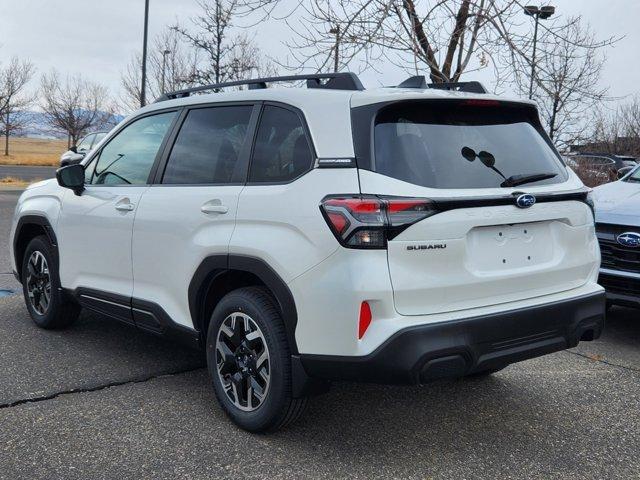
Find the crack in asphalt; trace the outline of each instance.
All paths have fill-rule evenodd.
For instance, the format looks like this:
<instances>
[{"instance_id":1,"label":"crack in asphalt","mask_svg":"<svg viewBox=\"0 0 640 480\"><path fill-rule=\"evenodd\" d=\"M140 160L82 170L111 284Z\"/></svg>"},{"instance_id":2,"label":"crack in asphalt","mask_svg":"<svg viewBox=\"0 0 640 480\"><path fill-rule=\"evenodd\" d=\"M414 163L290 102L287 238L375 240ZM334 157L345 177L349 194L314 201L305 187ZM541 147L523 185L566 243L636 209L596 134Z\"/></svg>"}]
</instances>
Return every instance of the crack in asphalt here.
<instances>
[{"instance_id":1,"label":"crack in asphalt","mask_svg":"<svg viewBox=\"0 0 640 480\"><path fill-rule=\"evenodd\" d=\"M605 364L609 366L620 368L626 370L637 373L640 373L640 368L635 368L627 366L614 363L597 357L568 350L565 350L565 352L570 354L584 358L592 361L601 363Z\"/></svg>"},{"instance_id":2,"label":"crack in asphalt","mask_svg":"<svg viewBox=\"0 0 640 480\"><path fill-rule=\"evenodd\" d=\"M131 380L112 382L106 384L83 388L60 391L52 394L18 400L0 405L0 410L15 407L26 404L35 403L52 400L62 396L83 393L100 391L108 388L132 384L144 383L154 379L189 373L207 368L207 367L197 367L193 368L171 372L156 374Z\"/></svg>"}]
</instances>

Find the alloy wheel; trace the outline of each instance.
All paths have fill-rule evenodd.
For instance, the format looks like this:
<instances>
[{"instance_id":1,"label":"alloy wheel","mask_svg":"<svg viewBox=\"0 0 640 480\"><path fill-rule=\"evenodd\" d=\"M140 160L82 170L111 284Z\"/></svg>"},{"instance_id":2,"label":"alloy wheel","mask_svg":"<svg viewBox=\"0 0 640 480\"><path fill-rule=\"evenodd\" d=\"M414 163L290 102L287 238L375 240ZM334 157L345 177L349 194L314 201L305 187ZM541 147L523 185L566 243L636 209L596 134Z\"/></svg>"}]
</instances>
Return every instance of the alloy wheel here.
<instances>
[{"instance_id":1,"label":"alloy wheel","mask_svg":"<svg viewBox=\"0 0 640 480\"><path fill-rule=\"evenodd\" d=\"M40 315L45 315L49 308L51 301L51 279L47 260L41 252L36 250L31 254L27 263L27 275L26 282L29 301L35 312Z\"/></svg>"},{"instance_id":2,"label":"alloy wheel","mask_svg":"<svg viewBox=\"0 0 640 480\"><path fill-rule=\"evenodd\" d=\"M228 398L238 409L245 411L254 411L262 405L266 398L269 391L271 367L269 352L266 340L262 331L252 318L242 312L234 312L225 318L218 330L216 345L216 362L218 376Z\"/></svg>"}]
</instances>

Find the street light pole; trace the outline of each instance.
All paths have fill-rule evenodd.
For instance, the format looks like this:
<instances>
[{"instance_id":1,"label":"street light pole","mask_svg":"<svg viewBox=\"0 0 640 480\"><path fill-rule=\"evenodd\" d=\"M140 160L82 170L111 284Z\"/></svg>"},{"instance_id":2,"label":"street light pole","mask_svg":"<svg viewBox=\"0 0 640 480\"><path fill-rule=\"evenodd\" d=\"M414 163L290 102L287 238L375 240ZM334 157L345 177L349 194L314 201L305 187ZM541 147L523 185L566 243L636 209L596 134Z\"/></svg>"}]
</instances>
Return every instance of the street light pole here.
<instances>
[{"instance_id":1,"label":"street light pole","mask_svg":"<svg viewBox=\"0 0 640 480\"><path fill-rule=\"evenodd\" d=\"M528 5L524 7L524 12L526 15L534 17L535 21L533 45L533 51L531 65L531 73L529 91L529 99L532 99L533 93L533 89L536 66L537 41L539 20L542 19L544 20L550 18L555 12L555 7L551 6L544 6L540 7Z\"/></svg>"},{"instance_id":2,"label":"street light pole","mask_svg":"<svg viewBox=\"0 0 640 480\"><path fill-rule=\"evenodd\" d=\"M162 53L163 57L162 70L162 89L161 93L164 94L165 92L165 84L166 64L166 56L172 52L169 50L164 50Z\"/></svg>"},{"instance_id":3,"label":"street light pole","mask_svg":"<svg viewBox=\"0 0 640 480\"><path fill-rule=\"evenodd\" d=\"M144 27L143 41L142 64L141 96L140 94L141 107L144 107L146 104L146 96L147 56L148 27L149 7L149 0L145 0Z\"/></svg>"},{"instance_id":4,"label":"street light pole","mask_svg":"<svg viewBox=\"0 0 640 480\"><path fill-rule=\"evenodd\" d=\"M335 35L336 40L335 40L334 63L334 72L338 73L339 67L339 57L340 35L340 29L339 25L336 25L336 27L330 29L330 33Z\"/></svg>"},{"instance_id":5,"label":"street light pole","mask_svg":"<svg viewBox=\"0 0 640 480\"><path fill-rule=\"evenodd\" d=\"M539 13L535 17L534 37L533 46L533 52L532 57L531 72L529 92L529 99L532 99L533 91L534 78L535 74L536 60L537 40L539 20Z\"/></svg>"}]
</instances>

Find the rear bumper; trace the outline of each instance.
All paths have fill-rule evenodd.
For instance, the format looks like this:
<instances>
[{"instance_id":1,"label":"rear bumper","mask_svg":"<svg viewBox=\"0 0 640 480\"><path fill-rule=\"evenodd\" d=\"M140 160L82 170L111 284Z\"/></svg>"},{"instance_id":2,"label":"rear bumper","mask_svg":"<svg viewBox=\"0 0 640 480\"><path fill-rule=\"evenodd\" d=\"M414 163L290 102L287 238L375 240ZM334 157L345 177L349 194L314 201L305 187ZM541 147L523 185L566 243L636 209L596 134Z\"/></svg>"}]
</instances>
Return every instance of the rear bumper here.
<instances>
[{"instance_id":1,"label":"rear bumper","mask_svg":"<svg viewBox=\"0 0 640 480\"><path fill-rule=\"evenodd\" d=\"M311 377L329 380L339 380L394 384L416 384L439 378L456 377L494 368L576 346L581 339L594 339L599 337L604 327L605 309L605 295L603 291L563 301L489 315L442 323L416 326L399 331L369 355L359 357L345 356L301 355L300 359L306 373Z\"/></svg>"}]
</instances>

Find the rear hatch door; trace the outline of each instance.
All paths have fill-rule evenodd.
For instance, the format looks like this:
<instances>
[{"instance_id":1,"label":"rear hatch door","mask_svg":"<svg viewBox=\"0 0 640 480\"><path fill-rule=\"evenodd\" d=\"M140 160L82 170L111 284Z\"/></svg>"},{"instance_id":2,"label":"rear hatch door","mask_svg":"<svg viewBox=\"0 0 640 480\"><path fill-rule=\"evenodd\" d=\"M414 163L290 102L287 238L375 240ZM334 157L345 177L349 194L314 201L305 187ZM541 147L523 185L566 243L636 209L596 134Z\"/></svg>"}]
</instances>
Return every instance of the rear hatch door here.
<instances>
[{"instance_id":1,"label":"rear hatch door","mask_svg":"<svg viewBox=\"0 0 640 480\"><path fill-rule=\"evenodd\" d=\"M433 201L437 213L389 236L388 259L396 309L402 315L419 315L468 309L516 301L575 288L585 284L598 266L599 251L593 231L592 212L584 202L586 192L576 178L568 173L540 126L535 111L528 105L470 102L426 102L412 101L387 105L374 115L369 168L360 168L361 193L380 195L427 198Z\"/></svg>"}]
</instances>

